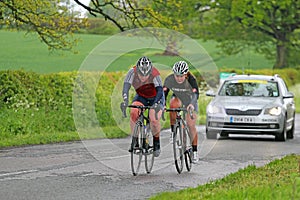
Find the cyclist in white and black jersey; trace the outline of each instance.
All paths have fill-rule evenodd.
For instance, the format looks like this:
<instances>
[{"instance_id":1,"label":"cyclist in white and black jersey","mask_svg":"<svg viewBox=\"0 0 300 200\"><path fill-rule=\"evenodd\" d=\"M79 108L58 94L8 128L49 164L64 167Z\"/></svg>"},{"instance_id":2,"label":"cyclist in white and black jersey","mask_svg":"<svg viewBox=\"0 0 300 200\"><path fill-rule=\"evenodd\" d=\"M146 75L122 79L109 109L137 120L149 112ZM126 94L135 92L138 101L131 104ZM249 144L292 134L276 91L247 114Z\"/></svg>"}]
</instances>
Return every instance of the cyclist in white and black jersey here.
<instances>
[{"instance_id":1,"label":"cyclist in white and black jersey","mask_svg":"<svg viewBox=\"0 0 300 200\"><path fill-rule=\"evenodd\" d=\"M196 79L189 71L188 64L184 61L178 61L173 66L173 74L170 75L165 79L163 89L165 96L166 101L170 90L172 90L173 93L170 100L170 108L178 108L183 106L194 111L193 114L193 120L189 114L186 115L186 119L188 127L192 135L192 143L193 155L192 161L197 163L198 159L197 147L198 145L198 137L196 129L196 121L197 117L196 114L198 111L198 105L199 91ZM176 118L176 112L170 112L170 122L172 134L174 131L174 126Z\"/></svg>"}]
</instances>

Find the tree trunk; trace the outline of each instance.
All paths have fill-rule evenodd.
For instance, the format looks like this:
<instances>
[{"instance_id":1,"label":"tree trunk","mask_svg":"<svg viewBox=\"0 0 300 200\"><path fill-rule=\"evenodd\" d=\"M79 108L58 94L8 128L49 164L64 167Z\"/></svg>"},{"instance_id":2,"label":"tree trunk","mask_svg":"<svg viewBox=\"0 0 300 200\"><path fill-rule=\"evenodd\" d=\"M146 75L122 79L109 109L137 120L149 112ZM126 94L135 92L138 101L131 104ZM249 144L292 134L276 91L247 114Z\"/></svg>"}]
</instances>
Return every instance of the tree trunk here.
<instances>
[{"instance_id":1,"label":"tree trunk","mask_svg":"<svg viewBox=\"0 0 300 200\"><path fill-rule=\"evenodd\" d=\"M166 48L164 52L163 51L163 55L174 56L178 56L179 54L176 43L175 41L172 41L168 43Z\"/></svg>"},{"instance_id":2,"label":"tree trunk","mask_svg":"<svg viewBox=\"0 0 300 200\"><path fill-rule=\"evenodd\" d=\"M277 44L276 49L277 53L276 51L276 62L273 68L276 69L280 69L288 67L287 58L288 52L288 48L287 48L285 43L281 44Z\"/></svg>"}]
</instances>

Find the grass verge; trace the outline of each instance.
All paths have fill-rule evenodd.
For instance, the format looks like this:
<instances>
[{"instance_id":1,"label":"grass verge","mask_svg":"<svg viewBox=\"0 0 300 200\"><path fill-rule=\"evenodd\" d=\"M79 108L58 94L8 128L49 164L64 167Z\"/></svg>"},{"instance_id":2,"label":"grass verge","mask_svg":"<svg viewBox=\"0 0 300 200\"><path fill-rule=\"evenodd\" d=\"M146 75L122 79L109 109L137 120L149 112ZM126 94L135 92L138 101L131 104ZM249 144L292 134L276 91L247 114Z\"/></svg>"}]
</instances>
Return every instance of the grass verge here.
<instances>
[{"instance_id":1,"label":"grass verge","mask_svg":"<svg viewBox=\"0 0 300 200\"><path fill-rule=\"evenodd\" d=\"M175 192L167 192L161 193L149 199L156 200L171 199L175 200L190 199L199 199L203 200L207 199L212 200L232 200L236 199L238 200L242 199L253 200L261 199L284 200L293 200L300 199L300 155L291 154L281 159L277 159L263 167L258 168L252 165L240 170L236 173L227 176L222 179L210 182L204 185L199 186L195 188L189 188Z\"/></svg>"}]
</instances>

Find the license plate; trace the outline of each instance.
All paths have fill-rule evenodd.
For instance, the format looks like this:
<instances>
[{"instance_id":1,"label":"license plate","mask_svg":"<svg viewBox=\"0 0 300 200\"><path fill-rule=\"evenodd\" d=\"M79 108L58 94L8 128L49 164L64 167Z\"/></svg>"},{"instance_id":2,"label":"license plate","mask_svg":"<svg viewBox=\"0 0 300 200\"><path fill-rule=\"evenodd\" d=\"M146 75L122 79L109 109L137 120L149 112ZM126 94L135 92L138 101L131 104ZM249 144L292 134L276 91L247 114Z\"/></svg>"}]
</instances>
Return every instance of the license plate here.
<instances>
[{"instance_id":1,"label":"license plate","mask_svg":"<svg viewBox=\"0 0 300 200\"><path fill-rule=\"evenodd\" d=\"M254 118L250 117L230 117L230 121L231 123L235 122L240 123L254 123Z\"/></svg>"}]
</instances>

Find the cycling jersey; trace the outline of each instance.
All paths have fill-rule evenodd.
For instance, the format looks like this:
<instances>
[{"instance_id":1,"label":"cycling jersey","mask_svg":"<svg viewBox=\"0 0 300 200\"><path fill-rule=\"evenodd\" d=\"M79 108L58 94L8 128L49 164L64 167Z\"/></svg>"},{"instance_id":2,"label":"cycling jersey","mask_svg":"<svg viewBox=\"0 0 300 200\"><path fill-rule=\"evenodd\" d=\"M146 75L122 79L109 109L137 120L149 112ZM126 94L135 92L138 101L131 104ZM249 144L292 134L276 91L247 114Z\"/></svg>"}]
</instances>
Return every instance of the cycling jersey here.
<instances>
[{"instance_id":1,"label":"cycling jersey","mask_svg":"<svg viewBox=\"0 0 300 200\"><path fill-rule=\"evenodd\" d=\"M178 97L185 106L187 106L190 104L194 105L194 108L197 104L197 100L199 96L199 92L197 82L195 78L192 74L188 73L188 75L187 79L185 79L183 83L177 83L175 79L174 74L169 75L165 80L163 88L165 94L165 98L167 98L167 96L170 90L172 90L174 96Z\"/></svg>"},{"instance_id":2,"label":"cycling jersey","mask_svg":"<svg viewBox=\"0 0 300 200\"><path fill-rule=\"evenodd\" d=\"M160 101L163 96L162 84L162 80L161 80L159 71L154 67L153 66L152 72L149 76L149 77L145 82L141 82L141 81L138 76L138 73L136 67L132 67L134 68L130 69L126 76L124 81L123 92L123 97L127 98L130 87L132 85L136 91L137 95L147 99L154 99L152 103L156 103Z\"/></svg>"}]
</instances>

